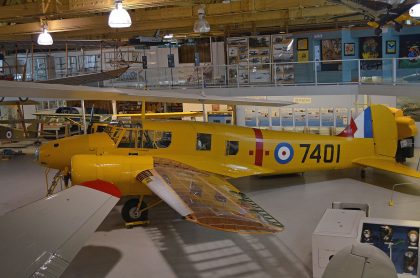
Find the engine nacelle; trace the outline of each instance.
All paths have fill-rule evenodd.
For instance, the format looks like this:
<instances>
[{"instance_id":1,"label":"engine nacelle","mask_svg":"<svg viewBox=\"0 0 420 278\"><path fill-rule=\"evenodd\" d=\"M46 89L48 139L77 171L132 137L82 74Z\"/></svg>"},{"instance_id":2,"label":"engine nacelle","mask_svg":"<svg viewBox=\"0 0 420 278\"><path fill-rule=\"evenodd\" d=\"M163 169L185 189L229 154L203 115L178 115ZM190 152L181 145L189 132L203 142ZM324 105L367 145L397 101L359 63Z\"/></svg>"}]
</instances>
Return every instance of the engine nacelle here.
<instances>
[{"instance_id":1,"label":"engine nacelle","mask_svg":"<svg viewBox=\"0 0 420 278\"><path fill-rule=\"evenodd\" d=\"M72 157L71 164L71 172L72 184L79 184L83 182L99 179L112 183L118 187L122 194L122 196L133 195L152 195L152 192L147 187L147 186L136 180L137 175L144 170L149 170L153 169L153 158L150 156L134 156L112 155L76 155Z\"/></svg>"}]
</instances>

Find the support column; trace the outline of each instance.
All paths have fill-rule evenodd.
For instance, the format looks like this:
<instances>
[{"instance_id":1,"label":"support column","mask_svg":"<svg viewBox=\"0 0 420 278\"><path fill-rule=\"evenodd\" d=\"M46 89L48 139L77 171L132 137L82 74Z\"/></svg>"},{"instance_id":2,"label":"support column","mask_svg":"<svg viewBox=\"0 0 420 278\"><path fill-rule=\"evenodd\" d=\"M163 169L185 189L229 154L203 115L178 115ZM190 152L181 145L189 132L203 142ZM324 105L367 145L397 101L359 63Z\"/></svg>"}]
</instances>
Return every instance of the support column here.
<instances>
[{"instance_id":1,"label":"support column","mask_svg":"<svg viewBox=\"0 0 420 278\"><path fill-rule=\"evenodd\" d=\"M84 134L87 134L88 129L86 119L85 107L85 103L84 100L81 100L82 116L83 125L84 129Z\"/></svg>"}]
</instances>

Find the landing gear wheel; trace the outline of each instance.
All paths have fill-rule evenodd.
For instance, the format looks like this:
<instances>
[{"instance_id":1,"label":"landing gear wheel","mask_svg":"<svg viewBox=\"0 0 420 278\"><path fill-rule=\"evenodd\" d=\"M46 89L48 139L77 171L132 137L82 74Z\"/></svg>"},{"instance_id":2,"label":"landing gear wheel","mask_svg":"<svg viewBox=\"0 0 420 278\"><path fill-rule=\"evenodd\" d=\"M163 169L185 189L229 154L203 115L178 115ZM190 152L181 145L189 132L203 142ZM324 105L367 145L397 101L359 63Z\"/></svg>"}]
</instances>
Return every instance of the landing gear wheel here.
<instances>
[{"instance_id":1,"label":"landing gear wheel","mask_svg":"<svg viewBox=\"0 0 420 278\"><path fill-rule=\"evenodd\" d=\"M129 200L124 204L124 205L121 212L122 217L124 221L130 223L128 222L147 221L148 219L148 210L143 211L140 213L137 212L147 207L147 205L144 201L141 203L139 208L137 207L139 202L139 198L134 198Z\"/></svg>"}]
</instances>

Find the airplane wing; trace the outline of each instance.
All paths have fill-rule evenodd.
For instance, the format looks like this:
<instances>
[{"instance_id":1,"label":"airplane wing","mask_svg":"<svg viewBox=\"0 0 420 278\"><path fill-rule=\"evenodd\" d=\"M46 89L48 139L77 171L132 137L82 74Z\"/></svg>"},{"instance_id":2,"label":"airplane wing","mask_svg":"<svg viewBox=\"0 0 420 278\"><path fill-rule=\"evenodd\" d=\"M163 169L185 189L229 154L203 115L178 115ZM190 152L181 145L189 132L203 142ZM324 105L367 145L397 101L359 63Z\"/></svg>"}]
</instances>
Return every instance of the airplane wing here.
<instances>
[{"instance_id":1,"label":"airplane wing","mask_svg":"<svg viewBox=\"0 0 420 278\"><path fill-rule=\"evenodd\" d=\"M38 201L13 211L0 217L0 250L1 254L0 267L2 277L59 277L82 247L85 242L101 223L120 198L120 191L112 184L97 180L85 183L80 186L74 186L57 194Z\"/></svg>"},{"instance_id":2,"label":"airplane wing","mask_svg":"<svg viewBox=\"0 0 420 278\"><path fill-rule=\"evenodd\" d=\"M418 178L420 178L420 172L416 170L397 162L392 158L376 157L368 157L364 158L358 159L352 162L358 165L370 167L395 173L413 177Z\"/></svg>"},{"instance_id":3,"label":"airplane wing","mask_svg":"<svg viewBox=\"0 0 420 278\"><path fill-rule=\"evenodd\" d=\"M81 100L106 100L129 101L163 102L174 103L180 103L218 104L235 105L268 106L277 107L295 104L293 102L268 100L262 99L229 97L188 93L186 89L185 92L179 92L167 90L146 90L119 88L102 88L83 86L75 86L56 84L45 84L29 82L17 82L0 80L0 97L14 97L18 96L22 97L54 99Z\"/></svg>"},{"instance_id":4,"label":"airplane wing","mask_svg":"<svg viewBox=\"0 0 420 278\"><path fill-rule=\"evenodd\" d=\"M80 85L102 81L117 78L121 75L128 70L128 66L114 70L100 72L84 74L73 76L64 77L64 78L51 79L43 81L37 81L37 83L52 84L75 85Z\"/></svg>"},{"instance_id":5,"label":"airplane wing","mask_svg":"<svg viewBox=\"0 0 420 278\"><path fill-rule=\"evenodd\" d=\"M243 163L222 163L218 161L210 159L202 160L197 160L197 157L189 155L169 154L159 154L158 157L163 158L174 160L193 167L203 171L210 172L219 175L231 178L237 178L256 175L265 175L274 174L273 170L259 166Z\"/></svg>"},{"instance_id":6,"label":"airplane wing","mask_svg":"<svg viewBox=\"0 0 420 278\"><path fill-rule=\"evenodd\" d=\"M213 229L233 232L261 234L279 232L283 230L283 225L236 188L220 176L205 172L173 160L158 158L154 158L154 169L141 172L136 178L145 185L188 221Z\"/></svg>"},{"instance_id":7,"label":"airplane wing","mask_svg":"<svg viewBox=\"0 0 420 278\"><path fill-rule=\"evenodd\" d=\"M164 112L162 113L146 113L145 116L148 120L150 118L157 119L178 118L183 117L198 117L203 116L203 112ZM143 114L115 114L111 116L118 118L127 117L136 117L140 118Z\"/></svg>"}]
</instances>

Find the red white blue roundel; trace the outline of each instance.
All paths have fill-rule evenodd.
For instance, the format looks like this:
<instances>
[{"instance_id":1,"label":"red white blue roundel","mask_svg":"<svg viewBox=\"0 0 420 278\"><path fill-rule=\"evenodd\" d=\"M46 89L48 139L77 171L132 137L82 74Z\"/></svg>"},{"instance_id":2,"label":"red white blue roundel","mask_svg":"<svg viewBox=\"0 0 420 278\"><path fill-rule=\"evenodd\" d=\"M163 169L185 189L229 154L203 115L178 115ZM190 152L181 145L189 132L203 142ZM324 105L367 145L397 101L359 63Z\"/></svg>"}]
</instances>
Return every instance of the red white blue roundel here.
<instances>
[{"instance_id":1,"label":"red white blue roundel","mask_svg":"<svg viewBox=\"0 0 420 278\"><path fill-rule=\"evenodd\" d=\"M276 146L275 150L274 155L277 162L281 164L286 164L290 162L293 158L294 154L294 150L292 146L290 144L286 143L280 143Z\"/></svg>"}]
</instances>

